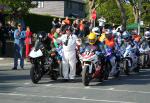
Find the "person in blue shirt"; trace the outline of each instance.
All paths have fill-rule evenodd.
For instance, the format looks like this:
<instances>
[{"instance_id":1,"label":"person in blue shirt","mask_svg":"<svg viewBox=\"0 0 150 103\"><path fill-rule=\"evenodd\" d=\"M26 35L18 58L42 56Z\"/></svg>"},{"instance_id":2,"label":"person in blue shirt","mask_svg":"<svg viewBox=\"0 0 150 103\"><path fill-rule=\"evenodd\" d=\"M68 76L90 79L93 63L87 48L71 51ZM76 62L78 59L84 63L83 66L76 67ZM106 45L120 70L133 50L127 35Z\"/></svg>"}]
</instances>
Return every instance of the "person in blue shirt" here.
<instances>
[{"instance_id":1,"label":"person in blue shirt","mask_svg":"<svg viewBox=\"0 0 150 103\"><path fill-rule=\"evenodd\" d=\"M25 31L22 30L22 28L21 24L18 24L17 28L19 28L15 30L14 35L14 68L13 66L12 70L16 70L18 65L18 58L20 58L20 65L21 69L24 69L24 62L23 51L24 45L25 35Z\"/></svg>"}]
</instances>

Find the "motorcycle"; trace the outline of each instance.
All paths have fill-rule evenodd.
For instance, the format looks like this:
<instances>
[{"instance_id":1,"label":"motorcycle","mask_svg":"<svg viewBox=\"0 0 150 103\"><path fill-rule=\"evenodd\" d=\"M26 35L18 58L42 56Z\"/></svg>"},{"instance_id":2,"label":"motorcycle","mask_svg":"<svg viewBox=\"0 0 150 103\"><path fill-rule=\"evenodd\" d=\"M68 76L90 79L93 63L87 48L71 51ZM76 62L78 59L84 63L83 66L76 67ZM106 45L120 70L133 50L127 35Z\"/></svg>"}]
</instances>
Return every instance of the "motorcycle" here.
<instances>
[{"instance_id":1,"label":"motorcycle","mask_svg":"<svg viewBox=\"0 0 150 103\"><path fill-rule=\"evenodd\" d=\"M122 53L121 64L120 65L122 66L120 66L123 70L126 75L129 75L129 72L132 71L137 71L138 72L139 71L138 64L138 58L136 54L137 50L134 46L128 45L125 49L124 47L124 51L122 48Z\"/></svg>"},{"instance_id":2,"label":"motorcycle","mask_svg":"<svg viewBox=\"0 0 150 103\"><path fill-rule=\"evenodd\" d=\"M100 81L104 80L105 75L106 77L106 72L101 60L100 58L99 60L97 53L92 50L91 50L88 48L86 48L84 52L80 55L79 56L80 60L82 64L82 81L84 85L84 86L88 86L90 81L93 79L99 79Z\"/></svg>"},{"instance_id":3,"label":"motorcycle","mask_svg":"<svg viewBox=\"0 0 150 103\"><path fill-rule=\"evenodd\" d=\"M106 48L106 54L105 52L106 62L106 68L108 69L106 69L110 76L112 76L116 78L119 77L120 72L117 60L116 56L113 54L115 54L111 48Z\"/></svg>"},{"instance_id":4,"label":"motorcycle","mask_svg":"<svg viewBox=\"0 0 150 103\"><path fill-rule=\"evenodd\" d=\"M43 45L40 41L37 41L35 44L35 45L32 49L29 55L30 61L32 65L30 71L30 75L32 82L36 84L37 83L38 83L40 79L41 79L43 75L48 74L52 80L57 80L57 79L59 75L59 62L55 59L56 53L53 52L49 54L45 49Z\"/></svg>"}]
</instances>

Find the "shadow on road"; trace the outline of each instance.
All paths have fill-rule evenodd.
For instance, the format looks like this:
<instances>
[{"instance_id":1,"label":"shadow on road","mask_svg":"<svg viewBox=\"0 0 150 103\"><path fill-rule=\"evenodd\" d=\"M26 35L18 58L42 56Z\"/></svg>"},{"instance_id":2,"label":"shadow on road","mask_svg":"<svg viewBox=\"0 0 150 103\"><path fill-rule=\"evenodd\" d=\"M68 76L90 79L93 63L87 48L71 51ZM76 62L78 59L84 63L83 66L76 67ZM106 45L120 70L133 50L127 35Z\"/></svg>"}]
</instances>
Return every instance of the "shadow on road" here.
<instances>
[{"instance_id":1,"label":"shadow on road","mask_svg":"<svg viewBox=\"0 0 150 103\"><path fill-rule=\"evenodd\" d=\"M143 69L138 73L133 73L128 76L124 75L122 75L118 78L113 78L103 82L104 83L98 83L95 85L90 85L93 86L106 86L121 85L126 85L124 84L131 85L145 85L150 84L150 70L148 69Z\"/></svg>"}]
</instances>

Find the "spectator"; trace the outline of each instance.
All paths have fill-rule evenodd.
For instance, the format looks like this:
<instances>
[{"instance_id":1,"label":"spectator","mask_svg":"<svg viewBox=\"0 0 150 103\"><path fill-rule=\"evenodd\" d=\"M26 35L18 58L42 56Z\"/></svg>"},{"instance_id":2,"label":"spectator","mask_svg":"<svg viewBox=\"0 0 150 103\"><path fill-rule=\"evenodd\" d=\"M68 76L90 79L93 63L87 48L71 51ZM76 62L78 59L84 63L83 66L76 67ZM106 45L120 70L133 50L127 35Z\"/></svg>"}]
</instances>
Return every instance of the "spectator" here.
<instances>
[{"instance_id":1,"label":"spectator","mask_svg":"<svg viewBox=\"0 0 150 103\"><path fill-rule=\"evenodd\" d=\"M80 32L79 37L84 37L85 35L85 31L84 33L85 27L85 26L82 20L80 22L79 28Z\"/></svg>"},{"instance_id":2,"label":"spectator","mask_svg":"<svg viewBox=\"0 0 150 103\"><path fill-rule=\"evenodd\" d=\"M26 58L28 61L28 56L31 50L32 46L32 34L34 34L30 31L30 27L28 25L26 28L26 35L25 39L26 51Z\"/></svg>"},{"instance_id":3,"label":"spectator","mask_svg":"<svg viewBox=\"0 0 150 103\"><path fill-rule=\"evenodd\" d=\"M57 22L56 18L53 18L52 24L52 28L56 28L57 24Z\"/></svg>"},{"instance_id":4,"label":"spectator","mask_svg":"<svg viewBox=\"0 0 150 103\"><path fill-rule=\"evenodd\" d=\"M5 28L4 28L2 23L0 21L0 40L1 44L2 48L1 46L2 50L1 48L1 54L4 56L6 53L6 32Z\"/></svg>"},{"instance_id":5,"label":"spectator","mask_svg":"<svg viewBox=\"0 0 150 103\"><path fill-rule=\"evenodd\" d=\"M60 28L62 24L62 22L61 18L59 18L58 23L58 28Z\"/></svg>"},{"instance_id":6,"label":"spectator","mask_svg":"<svg viewBox=\"0 0 150 103\"><path fill-rule=\"evenodd\" d=\"M24 64L23 51L24 45L25 35L25 31L23 31L21 24L18 24L17 28L19 28L15 30L14 35L14 68L13 66L12 70L16 70L18 65L18 58L20 58L20 65L21 69L24 69Z\"/></svg>"},{"instance_id":7,"label":"spectator","mask_svg":"<svg viewBox=\"0 0 150 103\"><path fill-rule=\"evenodd\" d=\"M73 23L72 25L73 29L73 33L78 36L79 32L79 22L77 18Z\"/></svg>"},{"instance_id":8,"label":"spectator","mask_svg":"<svg viewBox=\"0 0 150 103\"><path fill-rule=\"evenodd\" d=\"M65 20L63 20L66 25L70 25L71 23L68 17L66 17Z\"/></svg>"},{"instance_id":9,"label":"spectator","mask_svg":"<svg viewBox=\"0 0 150 103\"><path fill-rule=\"evenodd\" d=\"M98 18L99 26L101 32L102 34L102 29L103 29L105 25L106 19L102 16L99 20Z\"/></svg>"}]
</instances>

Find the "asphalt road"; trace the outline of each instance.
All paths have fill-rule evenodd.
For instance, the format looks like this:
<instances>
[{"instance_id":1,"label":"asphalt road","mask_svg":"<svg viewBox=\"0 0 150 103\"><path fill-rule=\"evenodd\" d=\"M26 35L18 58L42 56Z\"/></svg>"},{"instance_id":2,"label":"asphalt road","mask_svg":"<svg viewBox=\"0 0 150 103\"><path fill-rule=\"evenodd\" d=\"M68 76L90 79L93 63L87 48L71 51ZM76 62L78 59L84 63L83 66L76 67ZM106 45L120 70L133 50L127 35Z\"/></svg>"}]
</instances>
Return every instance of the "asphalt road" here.
<instances>
[{"instance_id":1,"label":"asphalt road","mask_svg":"<svg viewBox=\"0 0 150 103\"><path fill-rule=\"evenodd\" d=\"M122 75L117 79L110 79L101 83L95 80L96 81L93 80L88 87L84 87L81 81L81 77L77 77L76 81L74 82L63 83L60 79L56 81L54 81L50 80L48 76L43 77L39 84L33 84L30 79L29 72L30 64L26 63L25 70L21 70L19 67L18 70L11 70L13 64L13 60L11 59L0 59L0 103L150 103L150 69L142 69L139 74L133 73L129 76Z\"/></svg>"}]
</instances>

